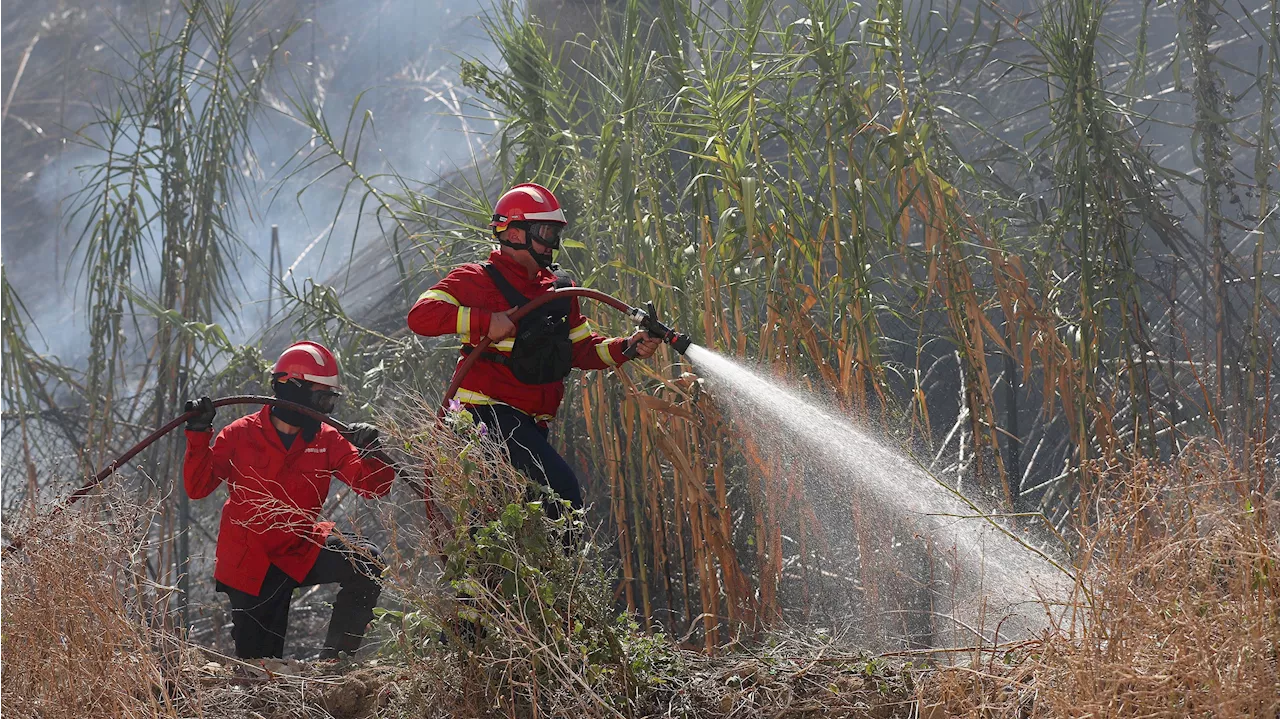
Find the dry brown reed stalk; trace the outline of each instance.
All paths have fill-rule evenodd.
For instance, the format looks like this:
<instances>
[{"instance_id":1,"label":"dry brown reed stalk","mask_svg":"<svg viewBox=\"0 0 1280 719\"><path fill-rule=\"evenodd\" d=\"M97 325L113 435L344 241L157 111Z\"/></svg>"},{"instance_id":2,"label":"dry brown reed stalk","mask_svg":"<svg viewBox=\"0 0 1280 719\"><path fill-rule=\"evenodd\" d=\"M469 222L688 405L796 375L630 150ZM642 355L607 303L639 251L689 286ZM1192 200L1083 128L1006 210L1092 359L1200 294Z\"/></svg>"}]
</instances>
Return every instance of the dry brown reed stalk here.
<instances>
[{"instance_id":1,"label":"dry brown reed stalk","mask_svg":"<svg viewBox=\"0 0 1280 719\"><path fill-rule=\"evenodd\" d=\"M704 649L712 653L721 639L729 639L744 629L758 629L761 612L779 614L781 609L772 599L769 580L761 580L759 593L744 568L735 544L725 471L725 454L743 440L725 424L714 404L694 402L700 391L693 375L684 375L676 380L667 380L647 394L623 372L617 374L626 392L626 404L639 406L638 432L651 440L671 466L672 481L669 496L663 496L663 486L648 482L641 485L655 511L647 520L654 524L669 522L681 530L688 526L689 550L699 582L701 613L689 613L689 621L702 623ZM763 519L756 525L762 543L778 549L770 554L775 577L780 577L782 556L778 535L764 531ZM605 394L603 383L597 383L592 400L601 401ZM727 619L727 625L721 628L720 617ZM683 538L679 537L682 552L685 548ZM628 457L618 456L620 465Z\"/></svg>"},{"instance_id":2,"label":"dry brown reed stalk","mask_svg":"<svg viewBox=\"0 0 1280 719\"><path fill-rule=\"evenodd\" d=\"M1161 466L1142 459L1122 471L1092 470L1100 483L1091 490L1087 504L1096 515L1082 540L1091 564L1086 580L1092 602L1079 602L1062 610L1044 640L1012 652L989 652L970 665L940 671L921 693L922 706L944 712L938 716L1033 717L1089 716L1098 717L1275 717L1280 709L1280 582L1276 562L1280 526L1256 505L1244 503L1234 489L1240 473L1220 452L1192 450L1171 466Z\"/></svg>"},{"instance_id":3,"label":"dry brown reed stalk","mask_svg":"<svg viewBox=\"0 0 1280 719\"><path fill-rule=\"evenodd\" d=\"M3 711L6 716L79 719L85 717L178 717L182 707L198 700L196 687L177 678L189 657L174 638L158 629L154 613L165 606L174 588L150 584L140 563L145 555L136 538L150 510L118 504L107 514L111 520L91 521L84 513L68 512L42 521L31 533L21 551L5 555L3 566Z\"/></svg>"}]
</instances>

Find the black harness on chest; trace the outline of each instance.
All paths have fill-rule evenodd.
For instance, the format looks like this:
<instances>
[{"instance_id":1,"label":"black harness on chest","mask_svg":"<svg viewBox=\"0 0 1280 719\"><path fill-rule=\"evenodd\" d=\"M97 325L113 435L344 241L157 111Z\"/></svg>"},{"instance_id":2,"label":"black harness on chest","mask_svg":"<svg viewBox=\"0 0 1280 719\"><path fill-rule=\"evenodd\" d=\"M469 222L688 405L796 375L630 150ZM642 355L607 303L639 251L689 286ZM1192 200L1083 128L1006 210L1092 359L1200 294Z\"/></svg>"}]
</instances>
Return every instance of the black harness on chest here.
<instances>
[{"instance_id":1,"label":"black harness on chest","mask_svg":"<svg viewBox=\"0 0 1280 719\"><path fill-rule=\"evenodd\" d=\"M481 354L481 359L504 365L510 370L517 380L525 384L543 384L562 381L572 371L573 343L570 337L569 317L571 304L568 298L550 301L534 310L519 321L510 356L488 350ZM498 289L513 309L524 305L531 300L515 289L492 263L485 263L483 267ZM553 265L552 270L556 276L554 287L558 289L573 286L573 281L568 273ZM463 345L462 352L467 355L474 351L474 345Z\"/></svg>"}]
</instances>

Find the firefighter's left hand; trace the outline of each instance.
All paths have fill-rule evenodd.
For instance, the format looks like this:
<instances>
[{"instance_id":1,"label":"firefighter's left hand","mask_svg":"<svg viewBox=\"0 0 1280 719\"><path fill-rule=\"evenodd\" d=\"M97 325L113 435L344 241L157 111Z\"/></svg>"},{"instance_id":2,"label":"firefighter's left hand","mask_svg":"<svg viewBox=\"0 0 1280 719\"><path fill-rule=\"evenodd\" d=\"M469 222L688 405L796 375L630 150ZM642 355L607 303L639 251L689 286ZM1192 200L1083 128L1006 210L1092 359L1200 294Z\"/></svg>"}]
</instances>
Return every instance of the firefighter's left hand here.
<instances>
[{"instance_id":1,"label":"firefighter's left hand","mask_svg":"<svg viewBox=\"0 0 1280 719\"><path fill-rule=\"evenodd\" d=\"M360 422L349 425L349 429L346 435L350 442L358 448L365 450L375 451L381 449L380 432L376 427L371 424Z\"/></svg>"},{"instance_id":2,"label":"firefighter's left hand","mask_svg":"<svg viewBox=\"0 0 1280 719\"><path fill-rule=\"evenodd\" d=\"M654 354L661 343L660 339L653 337L645 330L641 330L633 334L629 341L630 345L635 347L637 356L642 358L646 358L650 357Z\"/></svg>"}]
</instances>

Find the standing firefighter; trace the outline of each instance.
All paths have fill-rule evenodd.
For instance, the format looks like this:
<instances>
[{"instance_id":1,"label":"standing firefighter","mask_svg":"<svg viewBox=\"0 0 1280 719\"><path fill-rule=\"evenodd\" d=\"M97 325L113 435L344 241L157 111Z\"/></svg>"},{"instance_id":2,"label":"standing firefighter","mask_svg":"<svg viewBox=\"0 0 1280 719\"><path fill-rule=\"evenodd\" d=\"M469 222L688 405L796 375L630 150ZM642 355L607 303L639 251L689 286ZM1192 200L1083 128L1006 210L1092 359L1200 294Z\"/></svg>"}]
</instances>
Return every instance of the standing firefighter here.
<instances>
[{"instance_id":1,"label":"standing firefighter","mask_svg":"<svg viewBox=\"0 0 1280 719\"><path fill-rule=\"evenodd\" d=\"M573 284L568 275L551 262L567 220L555 196L541 185L526 183L515 186L499 198L490 225L501 248L491 253L487 262L459 266L421 296L408 315L409 328L424 336L460 335L464 358L485 335L494 342L463 380L455 397L505 442L511 464L579 509L584 503L575 473L548 441L548 422L553 419L565 393L563 381L573 368L603 369L627 362L630 354L651 357L660 342L642 330L630 337L608 338L593 332L587 319L581 315L577 298L551 301L524 317L517 326L507 317L512 310L547 292Z\"/></svg>"},{"instance_id":2,"label":"standing firefighter","mask_svg":"<svg viewBox=\"0 0 1280 719\"><path fill-rule=\"evenodd\" d=\"M238 658L282 658L292 592L297 587L338 582L339 586L321 658L328 659L358 650L380 593L378 551L368 544L352 545L331 534L333 522L316 522L334 475L366 499L388 493L395 470L369 454L380 449L379 430L365 423L352 424L347 437L317 419L285 408L264 407L260 412L236 420L221 431L210 447L215 410L208 396L187 404L187 410L203 410L187 423L184 486L192 500L208 496L224 481L230 489L220 523L214 574L217 590L228 595L232 607L233 637ZM272 373L275 396L329 414L340 396L337 360L329 350L314 342L299 342L284 350Z\"/></svg>"}]
</instances>

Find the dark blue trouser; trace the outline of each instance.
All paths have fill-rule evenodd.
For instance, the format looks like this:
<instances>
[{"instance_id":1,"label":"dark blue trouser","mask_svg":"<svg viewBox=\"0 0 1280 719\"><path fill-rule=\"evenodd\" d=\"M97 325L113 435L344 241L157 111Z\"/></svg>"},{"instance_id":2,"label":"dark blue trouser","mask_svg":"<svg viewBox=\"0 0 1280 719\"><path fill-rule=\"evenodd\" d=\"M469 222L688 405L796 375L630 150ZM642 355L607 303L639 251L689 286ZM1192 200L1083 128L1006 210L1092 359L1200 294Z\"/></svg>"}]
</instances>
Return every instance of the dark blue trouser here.
<instances>
[{"instance_id":1,"label":"dark blue trouser","mask_svg":"<svg viewBox=\"0 0 1280 719\"><path fill-rule=\"evenodd\" d=\"M568 464L548 442L548 428L540 427L529 415L506 405L480 405L469 407L478 421L484 422L489 429L491 436L503 442L506 447L511 464L535 482L554 491L561 498L568 501L574 509L582 509L583 501L579 484L575 474ZM558 516L558 512L552 507L547 513L553 517Z\"/></svg>"}]
</instances>

